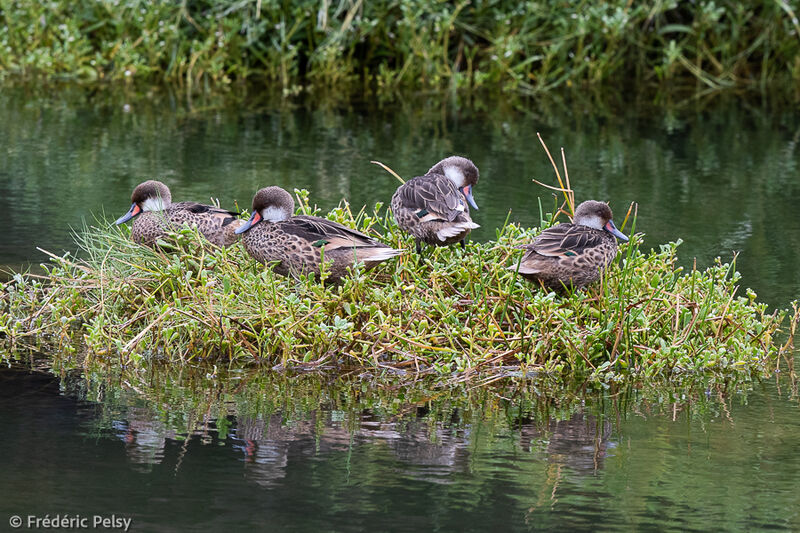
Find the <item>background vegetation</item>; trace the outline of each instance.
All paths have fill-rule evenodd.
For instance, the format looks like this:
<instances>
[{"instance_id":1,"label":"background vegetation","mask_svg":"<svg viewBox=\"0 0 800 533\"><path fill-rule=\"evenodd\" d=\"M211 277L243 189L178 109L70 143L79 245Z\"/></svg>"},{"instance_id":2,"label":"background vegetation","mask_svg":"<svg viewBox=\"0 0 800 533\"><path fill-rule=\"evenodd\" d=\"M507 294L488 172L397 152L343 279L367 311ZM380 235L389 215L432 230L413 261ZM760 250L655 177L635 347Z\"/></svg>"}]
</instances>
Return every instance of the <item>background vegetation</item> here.
<instances>
[{"instance_id":1,"label":"background vegetation","mask_svg":"<svg viewBox=\"0 0 800 533\"><path fill-rule=\"evenodd\" d=\"M674 0L521 2L514 0L433 1L399 0L92 0L59 0L44 2L0 0L0 71L26 77L63 77L87 80L162 80L190 85L224 85L245 79L257 79L279 86L286 94L300 91L304 86L438 89L447 88L499 88L528 94L565 86L631 83L687 83L704 87L765 86L774 81L795 86L800 78L800 30L797 1L771 0L744 2L733 0L678 2Z\"/></svg>"}]
</instances>

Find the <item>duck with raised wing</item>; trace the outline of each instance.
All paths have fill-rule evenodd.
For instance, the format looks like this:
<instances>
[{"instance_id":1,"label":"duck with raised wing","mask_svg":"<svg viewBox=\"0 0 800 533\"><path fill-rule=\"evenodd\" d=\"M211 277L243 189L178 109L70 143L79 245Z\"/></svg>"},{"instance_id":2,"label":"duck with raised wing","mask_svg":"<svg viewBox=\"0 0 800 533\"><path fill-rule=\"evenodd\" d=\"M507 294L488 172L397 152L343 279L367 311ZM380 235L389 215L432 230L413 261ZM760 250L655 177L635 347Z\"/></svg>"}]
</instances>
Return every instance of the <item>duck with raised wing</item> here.
<instances>
[{"instance_id":1,"label":"duck with raised wing","mask_svg":"<svg viewBox=\"0 0 800 533\"><path fill-rule=\"evenodd\" d=\"M238 218L240 214L212 206L189 201L176 203L172 203L170 190L164 183L154 180L148 180L137 186L132 193L132 204L130 210L114 223L121 224L133 219L131 235L135 242L153 247L157 240L168 232L177 230L183 225L196 226L209 242L218 246L232 245L239 237L234 231L245 222Z\"/></svg>"},{"instance_id":2,"label":"duck with raised wing","mask_svg":"<svg viewBox=\"0 0 800 533\"><path fill-rule=\"evenodd\" d=\"M529 280L536 281L549 290L562 291L568 287L581 288L598 280L601 275L601 271L608 267L617 254L617 238L627 242L629 238L618 230L612 220L612 212L607 203L596 201L587 201L580 204L575 211L572 223L562 223L547 229L537 236L532 243L518 247L527 250L518 265L516 262L507 269L518 272Z\"/></svg>"},{"instance_id":3,"label":"duck with raised wing","mask_svg":"<svg viewBox=\"0 0 800 533\"><path fill-rule=\"evenodd\" d=\"M471 230L479 227L470 217L469 206L479 209L472 195L472 188L479 180L479 170L471 160L458 156L451 156L437 163L423 176L415 177L400 186L392 197L391 206L396 221L400 228L415 237L417 253L421 252L421 242L436 246L445 246L459 241L465 248L465 238Z\"/></svg>"},{"instance_id":4,"label":"duck with raised wing","mask_svg":"<svg viewBox=\"0 0 800 533\"><path fill-rule=\"evenodd\" d=\"M243 233L242 242L247 252L260 263L275 263L274 271L282 275L319 274L322 261L329 263L330 281L337 281L347 274L348 268L361 261L369 269L386 260L401 254L402 250L394 249L364 234L333 221L318 217L305 215L294 216L294 200L288 192L276 185L259 190L253 199L251 217L245 224L236 230L237 235Z\"/></svg>"}]
</instances>

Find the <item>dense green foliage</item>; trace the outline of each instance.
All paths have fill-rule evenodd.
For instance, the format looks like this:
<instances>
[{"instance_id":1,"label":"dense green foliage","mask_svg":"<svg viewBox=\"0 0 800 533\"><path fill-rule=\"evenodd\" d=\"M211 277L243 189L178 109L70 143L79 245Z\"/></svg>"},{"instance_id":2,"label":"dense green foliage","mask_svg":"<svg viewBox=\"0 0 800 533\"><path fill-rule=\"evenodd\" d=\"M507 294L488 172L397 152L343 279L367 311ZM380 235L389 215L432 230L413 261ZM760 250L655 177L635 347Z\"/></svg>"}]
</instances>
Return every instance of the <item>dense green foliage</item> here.
<instances>
[{"instance_id":1,"label":"dense green foliage","mask_svg":"<svg viewBox=\"0 0 800 533\"><path fill-rule=\"evenodd\" d=\"M305 86L393 88L483 88L535 92L563 86L629 82L693 82L712 88L800 81L800 29L797 0L740 2L733 0L679 2L675 0L526 2L477 0L457 2L401 0L182 0L94 0L59 0L44 2L0 0L0 70L27 76L64 77L88 80L153 79L182 82L188 85L221 84L253 78L278 83L285 93L295 93Z\"/></svg>"},{"instance_id":2,"label":"dense green foliage","mask_svg":"<svg viewBox=\"0 0 800 533\"><path fill-rule=\"evenodd\" d=\"M266 363L286 368L357 368L414 375L428 372L470 381L477 376L549 374L590 376L607 380L621 374L668 377L697 371L723 375L739 371L760 373L775 368L790 343L781 346L777 334L785 324L785 312L768 313L752 292L737 297L737 275L733 265L720 263L704 271L684 272L675 265L676 243L645 254L638 249L640 235L622 249L620 261L597 286L562 297L543 291L506 268L522 255L513 245L529 241L535 233L510 223L498 231L496 242L471 243L464 252L458 247L434 249L423 258L411 253L368 272L358 269L339 285L324 285L311 279L281 278L248 257L240 245L221 250L198 246L199 234L187 228L158 252L131 243L126 231L102 225L76 234L85 259L54 258L44 279L19 274L4 287L0 332L13 341L41 337L73 351L86 348L91 355L135 365L162 359L177 363L199 358ZM345 203L328 216L368 232L378 227L387 242L411 251L413 244L378 208L354 216ZM298 191L302 212L312 212L304 192Z\"/></svg>"}]
</instances>

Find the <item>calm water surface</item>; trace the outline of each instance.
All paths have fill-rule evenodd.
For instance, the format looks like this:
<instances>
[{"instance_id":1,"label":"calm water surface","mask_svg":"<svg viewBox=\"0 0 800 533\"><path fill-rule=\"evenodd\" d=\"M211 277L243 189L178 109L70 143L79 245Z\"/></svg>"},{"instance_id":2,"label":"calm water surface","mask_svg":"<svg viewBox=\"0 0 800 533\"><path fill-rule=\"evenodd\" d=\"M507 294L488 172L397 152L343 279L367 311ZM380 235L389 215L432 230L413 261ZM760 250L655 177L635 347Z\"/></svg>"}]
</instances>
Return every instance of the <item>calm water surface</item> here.
<instances>
[{"instance_id":1,"label":"calm water surface","mask_svg":"<svg viewBox=\"0 0 800 533\"><path fill-rule=\"evenodd\" d=\"M0 369L0 416L4 436L0 443L4 474L0 479L0 515L9 516L112 513L133 519L135 529L157 531L265 529L303 531L479 531L555 529L560 530L797 530L800 526L798 495L800 471L798 402L790 390L764 386L723 395L716 392L654 396L632 390L589 397L558 407L537 395L512 393L512 398L456 391L457 398L434 398L410 404L388 389L367 404L362 400L348 401L319 382L243 383L230 394L212 380L173 379L166 387L162 378L141 376L137 378L68 372L56 377L21 363ZM294 398L280 397L281 390L291 390Z\"/></svg>"},{"instance_id":2,"label":"calm water surface","mask_svg":"<svg viewBox=\"0 0 800 533\"><path fill-rule=\"evenodd\" d=\"M176 200L207 201L213 195L226 207L249 207L255 190L268 185L310 189L312 201L327 210L347 198L353 206L388 204L398 181L369 161L379 159L407 178L421 174L441 158L454 153L471 157L481 169L481 179L474 193L480 209L474 217L482 227L472 235L478 240L490 240L512 211L509 219L527 225L539 224L539 197L552 212L553 196L530 179L556 184L554 173L535 134L540 131L556 157L564 146L577 199L609 200L619 223L631 201L640 204L636 230L646 233L645 247L682 239L679 256L685 265L708 266L718 255L728 262L738 250L743 283L755 289L770 304L782 307L800 296L800 217L796 214L800 199L800 111L761 100L754 102L731 96L655 108L646 102L617 102L612 105L552 102L511 107L502 103L438 103L420 98L388 104L365 104L265 107L242 105L204 111L203 103L161 94L151 98L70 90L36 93L13 89L0 93L0 134L3 163L0 167L0 264L38 263L47 259L35 246L56 251L73 248L69 229L102 212L113 220L128 210L132 188L145 179L160 179L169 185Z\"/></svg>"},{"instance_id":3,"label":"calm water surface","mask_svg":"<svg viewBox=\"0 0 800 533\"><path fill-rule=\"evenodd\" d=\"M356 383L339 390L326 383L270 382L187 376L155 370L134 376L54 369L47 363L14 362L0 367L0 525L12 515L112 514L132 517L138 531L178 531L207 529L460 531L465 530L800 530L800 413L789 383L733 386L724 393L706 386L676 396L612 391L557 406L532 394L456 392L454 398L409 399L404 391ZM436 103L420 98L408 102L302 106L241 105L219 108L162 93L147 97L91 93L76 89L34 92L12 89L0 92L0 264L18 268L45 260L35 246L55 251L72 248L69 229L103 211L112 220L128 210L132 187L148 178L165 180L177 200L219 198L223 206L248 207L254 190L267 185L309 188L312 200L327 210L346 198L356 207L388 201L398 183L369 160L381 160L406 177L417 176L445 155L469 155L480 168L476 239L488 241L507 218L531 226L539 221L539 196L549 211L554 201L531 177L553 184L553 172L535 136L539 130L554 152L563 145L578 198L610 200L619 223L630 201L639 203L637 226L650 246L681 238L680 262L701 268L738 250L742 283L777 308L800 296L800 175L800 113L764 100L754 101L728 96L656 108L638 101L597 104Z\"/></svg>"}]
</instances>

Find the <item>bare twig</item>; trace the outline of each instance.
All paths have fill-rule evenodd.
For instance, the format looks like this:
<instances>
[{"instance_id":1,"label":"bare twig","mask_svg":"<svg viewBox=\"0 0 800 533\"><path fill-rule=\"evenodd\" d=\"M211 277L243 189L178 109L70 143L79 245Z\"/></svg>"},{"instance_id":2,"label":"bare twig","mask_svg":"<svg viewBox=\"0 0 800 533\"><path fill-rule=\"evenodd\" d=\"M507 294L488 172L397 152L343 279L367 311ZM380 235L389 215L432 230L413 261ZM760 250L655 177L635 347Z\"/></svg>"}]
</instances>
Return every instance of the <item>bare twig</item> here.
<instances>
[{"instance_id":1,"label":"bare twig","mask_svg":"<svg viewBox=\"0 0 800 533\"><path fill-rule=\"evenodd\" d=\"M395 177L396 178L402 183L404 184L405 182L396 172L386 165L381 162L377 161L371 161L371 163L381 166L385 170Z\"/></svg>"},{"instance_id":2,"label":"bare twig","mask_svg":"<svg viewBox=\"0 0 800 533\"><path fill-rule=\"evenodd\" d=\"M560 188L545 186L551 189L563 192L570 211L570 215L574 215L574 191L572 191L567 174L566 185L562 178L558 168L548 148L542 138L541 134L537 131L537 135L553 167ZM562 147L562 160L563 160L565 175L567 171L565 156ZM535 183L542 185L539 181L533 180Z\"/></svg>"}]
</instances>

